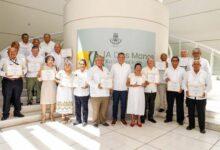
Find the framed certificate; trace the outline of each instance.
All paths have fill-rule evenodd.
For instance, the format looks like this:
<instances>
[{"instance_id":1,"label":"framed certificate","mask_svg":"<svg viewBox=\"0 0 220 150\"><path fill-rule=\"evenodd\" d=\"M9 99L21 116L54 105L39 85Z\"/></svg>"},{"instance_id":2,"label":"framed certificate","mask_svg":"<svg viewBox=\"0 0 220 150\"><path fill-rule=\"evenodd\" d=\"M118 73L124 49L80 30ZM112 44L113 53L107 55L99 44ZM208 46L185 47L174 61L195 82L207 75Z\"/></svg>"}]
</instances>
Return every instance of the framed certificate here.
<instances>
[{"instance_id":1,"label":"framed certificate","mask_svg":"<svg viewBox=\"0 0 220 150\"><path fill-rule=\"evenodd\" d=\"M205 89L205 85L201 84L202 85L198 85L188 84L188 88L189 96L192 97L203 97L203 96Z\"/></svg>"},{"instance_id":2,"label":"framed certificate","mask_svg":"<svg viewBox=\"0 0 220 150\"><path fill-rule=\"evenodd\" d=\"M168 81L167 85L167 89L168 91L179 92L180 90L180 83L178 82Z\"/></svg>"},{"instance_id":3,"label":"framed certificate","mask_svg":"<svg viewBox=\"0 0 220 150\"><path fill-rule=\"evenodd\" d=\"M106 79L101 79L101 87L105 88L110 89L113 87L113 82L111 78L104 78Z\"/></svg>"},{"instance_id":4,"label":"framed certificate","mask_svg":"<svg viewBox=\"0 0 220 150\"><path fill-rule=\"evenodd\" d=\"M86 83L84 79L83 81L83 79L78 77L74 77L73 83L73 87L76 87L81 88L86 86Z\"/></svg>"},{"instance_id":5,"label":"framed certificate","mask_svg":"<svg viewBox=\"0 0 220 150\"><path fill-rule=\"evenodd\" d=\"M7 75L10 76L22 76L23 75L22 66L20 65L8 65L7 68Z\"/></svg>"},{"instance_id":6,"label":"framed certificate","mask_svg":"<svg viewBox=\"0 0 220 150\"><path fill-rule=\"evenodd\" d=\"M28 71L33 72L38 72L40 69L41 65L38 63L28 63Z\"/></svg>"},{"instance_id":7,"label":"framed certificate","mask_svg":"<svg viewBox=\"0 0 220 150\"><path fill-rule=\"evenodd\" d=\"M42 70L41 75L41 79L44 81L51 80L55 80L55 71L50 69L51 70L47 69L49 70Z\"/></svg>"},{"instance_id":8,"label":"framed certificate","mask_svg":"<svg viewBox=\"0 0 220 150\"><path fill-rule=\"evenodd\" d=\"M68 57L72 57L72 49L70 48L66 48L68 49L62 49L61 52L61 56L65 58Z\"/></svg>"},{"instance_id":9,"label":"framed certificate","mask_svg":"<svg viewBox=\"0 0 220 150\"><path fill-rule=\"evenodd\" d=\"M147 81L150 83L155 83L156 77L157 76L153 73L148 73L147 76Z\"/></svg>"},{"instance_id":10,"label":"framed certificate","mask_svg":"<svg viewBox=\"0 0 220 150\"><path fill-rule=\"evenodd\" d=\"M159 70L165 70L166 68L166 62L156 62L156 68Z\"/></svg>"}]
</instances>

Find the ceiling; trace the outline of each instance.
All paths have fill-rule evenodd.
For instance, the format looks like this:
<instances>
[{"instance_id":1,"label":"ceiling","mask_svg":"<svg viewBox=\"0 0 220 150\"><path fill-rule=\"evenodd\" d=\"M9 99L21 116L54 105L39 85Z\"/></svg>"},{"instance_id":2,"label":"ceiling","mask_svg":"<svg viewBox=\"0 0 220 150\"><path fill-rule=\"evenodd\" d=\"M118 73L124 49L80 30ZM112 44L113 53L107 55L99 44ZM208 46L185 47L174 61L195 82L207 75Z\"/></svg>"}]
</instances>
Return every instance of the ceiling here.
<instances>
[{"instance_id":1,"label":"ceiling","mask_svg":"<svg viewBox=\"0 0 220 150\"><path fill-rule=\"evenodd\" d=\"M61 32L63 31L63 8L68 0L0 0L0 21L1 19L0 28L0 49L1 49L9 45L12 40L18 40L21 34L25 32L29 33L32 37L41 35L46 32L48 33ZM181 37L197 41L220 50L220 0L164 0L164 4L169 8L170 14L170 33L175 35Z\"/></svg>"}]
</instances>

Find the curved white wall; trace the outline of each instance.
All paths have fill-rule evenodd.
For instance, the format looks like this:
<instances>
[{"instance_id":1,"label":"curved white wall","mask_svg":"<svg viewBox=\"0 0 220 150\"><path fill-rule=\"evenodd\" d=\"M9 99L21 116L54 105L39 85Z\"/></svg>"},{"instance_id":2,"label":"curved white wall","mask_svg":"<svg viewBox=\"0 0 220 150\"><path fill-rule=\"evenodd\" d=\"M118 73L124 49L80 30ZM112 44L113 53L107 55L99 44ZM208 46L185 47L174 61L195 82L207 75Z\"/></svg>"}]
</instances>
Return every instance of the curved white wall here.
<instances>
[{"instance_id":1,"label":"curved white wall","mask_svg":"<svg viewBox=\"0 0 220 150\"><path fill-rule=\"evenodd\" d=\"M69 47L76 50L77 46L77 29L100 28L121 28L143 30L153 32L156 34L156 58L158 59L161 52L167 52L168 46L169 19L169 16L167 8L164 5L157 1L153 0L110 0L70 0L64 9L64 43L65 47ZM74 52L74 59L75 57L75 51Z\"/></svg>"}]
</instances>

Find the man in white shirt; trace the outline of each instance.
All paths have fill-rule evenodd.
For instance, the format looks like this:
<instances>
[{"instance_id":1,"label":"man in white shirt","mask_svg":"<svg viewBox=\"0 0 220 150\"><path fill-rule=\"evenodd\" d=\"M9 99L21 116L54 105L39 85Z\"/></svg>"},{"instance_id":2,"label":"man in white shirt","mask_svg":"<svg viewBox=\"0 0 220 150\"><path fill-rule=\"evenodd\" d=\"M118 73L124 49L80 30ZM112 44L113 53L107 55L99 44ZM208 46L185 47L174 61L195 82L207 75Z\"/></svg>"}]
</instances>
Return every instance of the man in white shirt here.
<instances>
[{"instance_id":1,"label":"man in white shirt","mask_svg":"<svg viewBox=\"0 0 220 150\"><path fill-rule=\"evenodd\" d=\"M188 51L186 49L182 49L180 53L181 57L180 58L179 66L186 70L186 71L189 69L187 68L190 60L190 58L188 56Z\"/></svg>"},{"instance_id":2,"label":"man in white shirt","mask_svg":"<svg viewBox=\"0 0 220 150\"><path fill-rule=\"evenodd\" d=\"M193 58L189 61L188 67L189 69L187 70L193 70L192 65L194 61L195 60L199 60L201 65L201 69L205 71L210 75L211 75L209 62L208 61L207 59L201 57L202 53L201 54L201 49L199 48L195 48L192 53Z\"/></svg>"},{"instance_id":3,"label":"man in white shirt","mask_svg":"<svg viewBox=\"0 0 220 150\"><path fill-rule=\"evenodd\" d=\"M51 39L51 35L46 33L45 35L44 33L44 40L45 41L41 42L40 47L42 50L45 56L52 52L53 50L54 52L54 48L55 44Z\"/></svg>"},{"instance_id":4,"label":"man in white shirt","mask_svg":"<svg viewBox=\"0 0 220 150\"><path fill-rule=\"evenodd\" d=\"M165 123L172 122L173 118L173 112L174 100L176 99L177 120L177 121L179 125L183 125L184 115L184 95L183 86L183 82L185 71L183 68L179 67L179 59L177 56L173 56L171 60L172 64L172 66L166 69L164 76L164 79L167 83L167 105L166 118Z\"/></svg>"},{"instance_id":5,"label":"man in white shirt","mask_svg":"<svg viewBox=\"0 0 220 150\"><path fill-rule=\"evenodd\" d=\"M27 71L25 62L21 59L22 58L17 57L17 49L13 47L8 49L8 57L1 59L0 64L0 76L4 77L3 78L2 83L3 105L3 113L2 120L6 120L9 116L11 100L11 99L13 95L14 101L13 99L14 109L14 116L17 117L24 117L24 115L20 113L21 109L21 104L20 99L23 88L23 82L22 78Z\"/></svg>"},{"instance_id":6,"label":"man in white shirt","mask_svg":"<svg viewBox=\"0 0 220 150\"><path fill-rule=\"evenodd\" d=\"M118 112L118 106L120 99L121 101L121 122L125 125L127 125L127 122L125 121L125 117L127 102L128 89L126 85L126 83L128 76L131 72L131 68L130 65L125 63L125 54L123 53L118 53L117 60L118 58L118 63L112 65L111 72L113 79L113 109L113 115L112 113L113 118L112 125L116 124L117 120Z\"/></svg>"},{"instance_id":7,"label":"man in white shirt","mask_svg":"<svg viewBox=\"0 0 220 150\"><path fill-rule=\"evenodd\" d=\"M44 60L43 56L39 55L39 48L35 46L34 46L31 51L32 52L27 58L27 72L26 77L27 84L28 102L27 104L30 105L32 105L33 101L33 90L35 94L36 92L36 102L39 103L40 103L40 93L41 83L42 82L38 81L38 74L41 67L44 62Z\"/></svg>"},{"instance_id":8,"label":"man in white shirt","mask_svg":"<svg viewBox=\"0 0 220 150\"><path fill-rule=\"evenodd\" d=\"M19 51L25 56L29 56L31 53L32 45L33 47L32 43L29 42L29 35L26 33L22 34L21 37L22 41L18 43L20 44L20 50Z\"/></svg>"},{"instance_id":9,"label":"man in white shirt","mask_svg":"<svg viewBox=\"0 0 220 150\"><path fill-rule=\"evenodd\" d=\"M44 57L45 57L45 55L43 51L40 46L40 40L38 38L34 38L32 41L32 45L36 47L38 47L39 51L39 55L40 55Z\"/></svg>"},{"instance_id":10,"label":"man in white shirt","mask_svg":"<svg viewBox=\"0 0 220 150\"><path fill-rule=\"evenodd\" d=\"M198 118L199 125L200 131L201 133L205 133L205 116L207 93L208 92L211 90L211 80L209 75L208 74L208 73L201 69L201 65L199 60L194 60L193 65L193 70L187 72L184 78L184 88L186 92L187 99L186 102L188 107L189 121L189 125L187 128L187 130L191 130L195 128L195 108L197 108Z\"/></svg>"},{"instance_id":11,"label":"man in white shirt","mask_svg":"<svg viewBox=\"0 0 220 150\"><path fill-rule=\"evenodd\" d=\"M110 125L106 122L107 116L108 107L109 103L110 89L108 88L103 87L103 86L101 83L104 78L104 80L111 75L107 68L104 67L104 59L102 56L98 55L99 56L96 56L95 64L89 71L89 77L88 75L89 80L90 90L91 102L93 110L93 118L94 126L97 127L98 127L99 124L101 124L105 126L109 126Z\"/></svg>"},{"instance_id":12,"label":"man in white shirt","mask_svg":"<svg viewBox=\"0 0 220 150\"><path fill-rule=\"evenodd\" d=\"M160 84L158 86L158 91L160 103L159 108L159 112L164 112L166 108L166 93L167 85L164 79L163 78L165 71L168 66L168 62L167 58L168 60L167 54L163 53L162 53L160 57L161 61L158 63L164 63L165 65L165 67L158 68L160 76Z\"/></svg>"},{"instance_id":13,"label":"man in white shirt","mask_svg":"<svg viewBox=\"0 0 220 150\"><path fill-rule=\"evenodd\" d=\"M158 69L153 65L155 64L153 58L148 58L147 61L147 67L146 67L142 69L142 73L144 74L146 79L147 85L145 88L145 115L141 117L141 122L144 123L145 123L146 115L146 109L148 109L148 120L153 123L156 123L156 119L155 121L153 117L154 115L155 101L157 90L157 85L158 85L160 80L159 79L159 73Z\"/></svg>"},{"instance_id":14,"label":"man in white shirt","mask_svg":"<svg viewBox=\"0 0 220 150\"><path fill-rule=\"evenodd\" d=\"M54 47L54 51L50 53L55 59L55 64L58 70L59 70L63 69L64 65L64 59L61 54L61 48L62 48L60 44L58 43L56 43Z\"/></svg>"}]
</instances>

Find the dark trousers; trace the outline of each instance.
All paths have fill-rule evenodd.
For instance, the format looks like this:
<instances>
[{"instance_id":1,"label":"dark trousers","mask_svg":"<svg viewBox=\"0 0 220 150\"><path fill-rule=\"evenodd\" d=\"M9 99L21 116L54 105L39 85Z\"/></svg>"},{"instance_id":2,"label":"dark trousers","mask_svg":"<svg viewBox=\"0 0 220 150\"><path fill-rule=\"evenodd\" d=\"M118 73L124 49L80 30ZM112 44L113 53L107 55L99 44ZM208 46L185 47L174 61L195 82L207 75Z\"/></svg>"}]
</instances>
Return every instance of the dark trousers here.
<instances>
[{"instance_id":1,"label":"dark trousers","mask_svg":"<svg viewBox=\"0 0 220 150\"><path fill-rule=\"evenodd\" d=\"M87 124L88 118L88 106L89 96L85 96L79 97L80 96L75 96L75 107L76 121L80 123L82 123L81 113L82 115L83 113L83 122L86 122Z\"/></svg>"},{"instance_id":2,"label":"dark trousers","mask_svg":"<svg viewBox=\"0 0 220 150\"><path fill-rule=\"evenodd\" d=\"M118 110L118 105L120 100L121 102L121 119L125 119L126 108L127 104L127 98L128 92L126 91L119 91L113 90L113 119L116 120L117 120Z\"/></svg>"},{"instance_id":3,"label":"dark trousers","mask_svg":"<svg viewBox=\"0 0 220 150\"><path fill-rule=\"evenodd\" d=\"M198 114L198 118L199 126L200 130L204 130L205 128L205 117L206 103L206 99L202 100L199 100L187 98L186 102L187 102L188 107L189 121L189 126L191 127L195 127L195 109L196 109Z\"/></svg>"},{"instance_id":4,"label":"dark trousers","mask_svg":"<svg viewBox=\"0 0 220 150\"><path fill-rule=\"evenodd\" d=\"M184 119L184 90L182 93L174 92L167 91L167 104L166 119L170 121L172 121L173 117L173 109L175 98L176 100L176 105L177 121L178 123L182 123Z\"/></svg>"},{"instance_id":5,"label":"dark trousers","mask_svg":"<svg viewBox=\"0 0 220 150\"><path fill-rule=\"evenodd\" d=\"M21 104L20 99L23 88L23 83L22 78L21 78L14 80L9 79L5 78L3 78L2 82L2 86L3 102L3 115L4 117L8 117L9 115L11 100L13 96L14 100L13 98L13 104L15 109L14 110L14 114L19 114L21 110Z\"/></svg>"},{"instance_id":6,"label":"dark trousers","mask_svg":"<svg viewBox=\"0 0 220 150\"><path fill-rule=\"evenodd\" d=\"M145 93L145 112L144 116L141 116L141 122L145 122L147 111L148 109L148 119L153 119L154 111L155 107L155 103L156 93Z\"/></svg>"}]
</instances>

